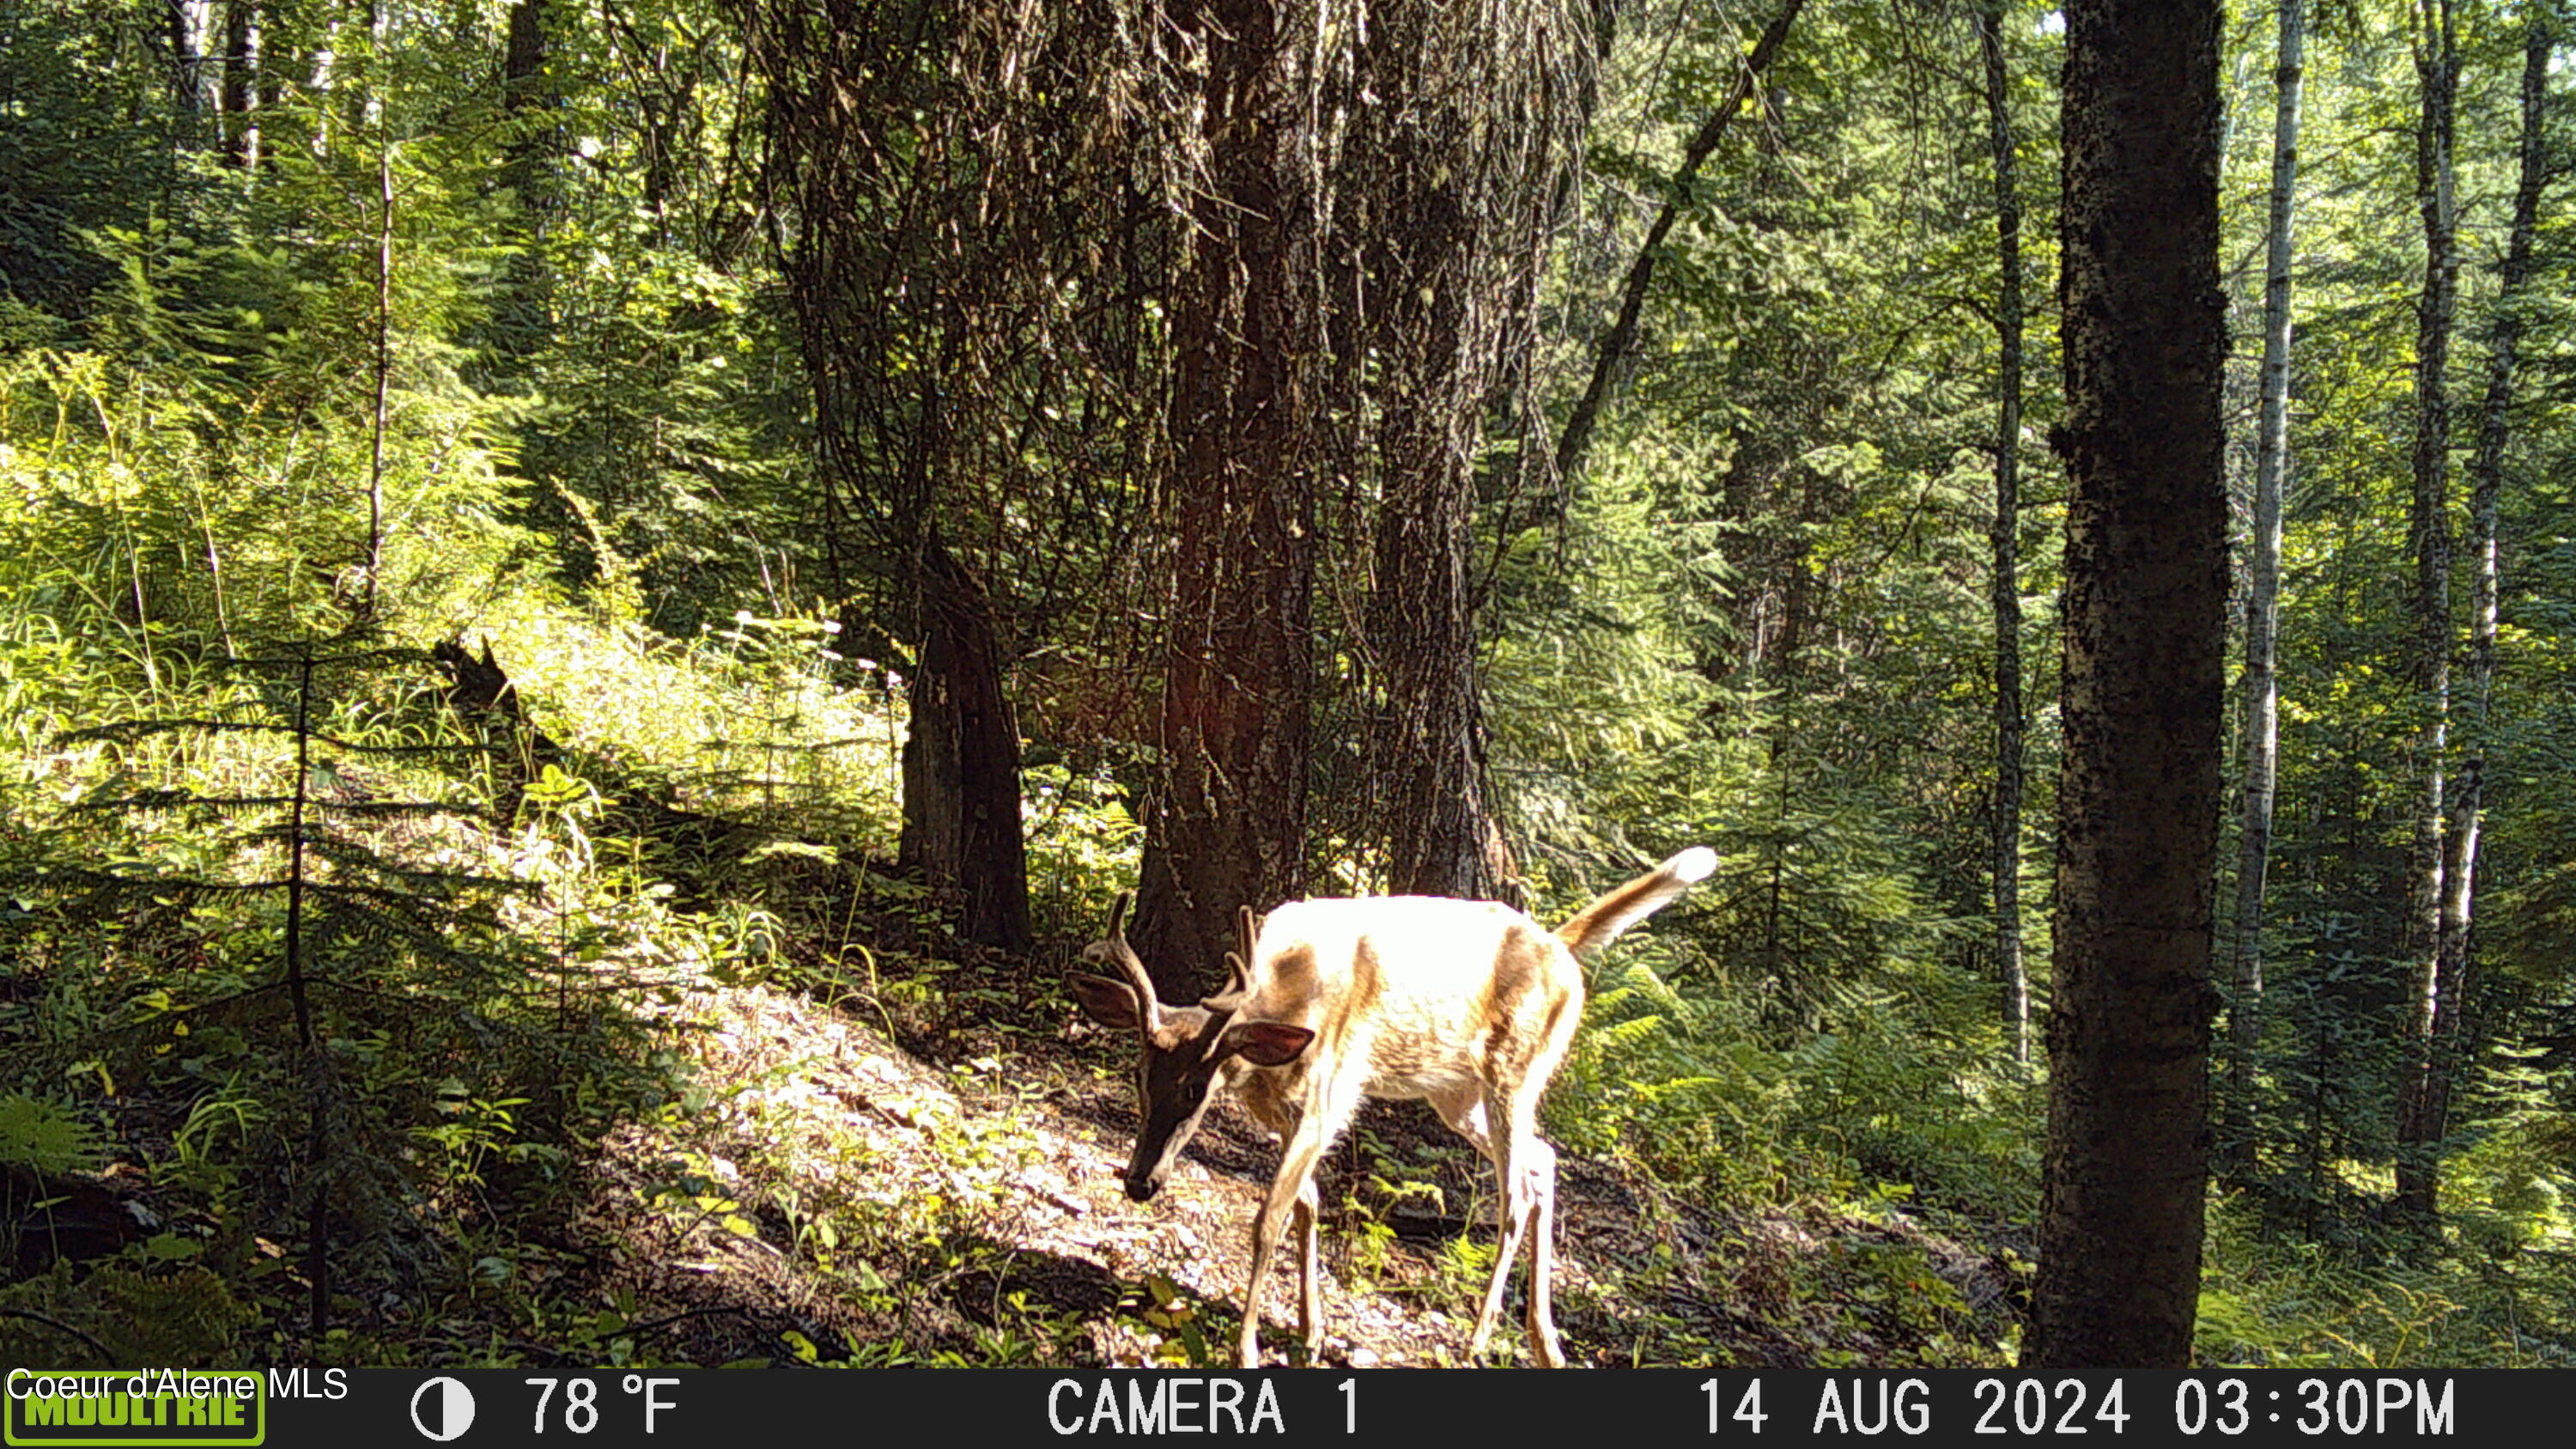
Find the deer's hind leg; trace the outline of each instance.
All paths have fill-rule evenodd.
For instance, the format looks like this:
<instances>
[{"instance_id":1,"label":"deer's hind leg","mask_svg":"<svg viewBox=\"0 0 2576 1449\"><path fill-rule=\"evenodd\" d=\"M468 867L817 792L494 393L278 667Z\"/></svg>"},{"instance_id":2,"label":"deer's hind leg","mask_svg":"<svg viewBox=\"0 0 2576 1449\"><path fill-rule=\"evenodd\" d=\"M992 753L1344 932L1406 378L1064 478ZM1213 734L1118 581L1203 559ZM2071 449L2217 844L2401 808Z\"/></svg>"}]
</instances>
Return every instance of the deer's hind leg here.
<instances>
[{"instance_id":1,"label":"deer's hind leg","mask_svg":"<svg viewBox=\"0 0 2576 1449\"><path fill-rule=\"evenodd\" d=\"M1532 1354L1541 1367L1564 1367L1566 1362L1559 1335L1552 1318L1551 1290L1554 1261L1556 1155L1551 1145L1531 1134L1523 1140L1524 1174L1532 1204L1529 1212L1532 1270L1527 1313L1527 1324Z\"/></svg>"},{"instance_id":2,"label":"deer's hind leg","mask_svg":"<svg viewBox=\"0 0 2576 1449\"><path fill-rule=\"evenodd\" d=\"M1527 1216L1526 1198L1513 1169L1510 1134L1494 1130L1496 1099L1480 1085L1473 1084L1429 1098L1440 1117L1497 1167L1499 1194L1497 1206L1498 1243L1496 1264L1472 1334L1468 1352L1470 1357L1481 1357L1498 1317Z\"/></svg>"},{"instance_id":3,"label":"deer's hind leg","mask_svg":"<svg viewBox=\"0 0 2576 1449\"><path fill-rule=\"evenodd\" d=\"M1580 1008L1579 996L1569 993L1550 1010L1545 1031L1518 1060L1491 1064L1472 1114L1486 1130L1482 1144L1496 1166L1501 1188L1501 1230L1494 1272L1471 1344L1470 1354L1480 1354L1501 1311L1510 1271L1527 1236L1533 1268L1528 1302L1529 1356L1541 1367L1563 1367L1566 1361L1552 1314L1557 1153L1536 1135L1539 1100L1568 1046Z\"/></svg>"},{"instance_id":4,"label":"deer's hind leg","mask_svg":"<svg viewBox=\"0 0 2576 1449\"><path fill-rule=\"evenodd\" d=\"M1494 1268L1470 1344L1470 1356L1480 1356L1501 1313L1511 1271L1521 1253L1522 1243L1536 1213L1529 1171L1535 1142L1518 1123L1506 1123L1489 1138L1488 1155L1495 1164L1500 1192L1497 1208L1499 1229ZM1545 1366L1553 1366L1545 1347L1533 1343L1533 1351ZM1489 1109L1498 1104L1488 1096Z\"/></svg>"}]
</instances>

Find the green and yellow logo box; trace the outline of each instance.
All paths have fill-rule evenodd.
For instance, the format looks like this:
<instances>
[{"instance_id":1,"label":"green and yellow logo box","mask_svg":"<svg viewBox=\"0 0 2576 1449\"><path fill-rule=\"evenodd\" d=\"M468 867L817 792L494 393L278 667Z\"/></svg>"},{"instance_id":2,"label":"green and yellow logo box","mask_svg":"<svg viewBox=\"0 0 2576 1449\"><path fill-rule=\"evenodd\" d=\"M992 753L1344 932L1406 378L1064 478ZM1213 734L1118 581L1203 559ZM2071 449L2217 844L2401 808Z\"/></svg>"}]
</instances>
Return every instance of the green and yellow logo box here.
<instances>
[{"instance_id":1,"label":"green and yellow logo box","mask_svg":"<svg viewBox=\"0 0 2576 1449\"><path fill-rule=\"evenodd\" d=\"M265 1437L265 1385L252 1372L46 1370L10 1369L6 1377L5 1408L0 1410L7 1446L235 1446L263 1444Z\"/></svg>"}]
</instances>

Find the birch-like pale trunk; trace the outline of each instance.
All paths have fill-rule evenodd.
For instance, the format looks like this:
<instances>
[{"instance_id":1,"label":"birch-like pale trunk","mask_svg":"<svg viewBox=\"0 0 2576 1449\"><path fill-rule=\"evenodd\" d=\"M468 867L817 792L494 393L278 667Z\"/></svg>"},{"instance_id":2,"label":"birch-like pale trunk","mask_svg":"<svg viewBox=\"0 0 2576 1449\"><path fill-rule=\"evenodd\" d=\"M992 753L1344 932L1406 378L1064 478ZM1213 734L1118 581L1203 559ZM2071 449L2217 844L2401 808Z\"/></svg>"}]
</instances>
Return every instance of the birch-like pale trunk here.
<instances>
[{"instance_id":1,"label":"birch-like pale trunk","mask_svg":"<svg viewBox=\"0 0 2576 1449\"><path fill-rule=\"evenodd\" d=\"M2239 1168L2252 1164L2256 1153L2251 1114L2260 1038L2263 988L2261 938L2278 764L2278 680L2276 655L2283 498L2287 465L2287 399L2293 324L2291 303L2297 145L2303 78L2305 0L2281 0L2278 21L2274 157L2269 205L2257 458L2248 552L2243 731L2244 782L2240 808L2239 865L2233 950L2233 995L2228 1024L2228 1087L2222 1160Z\"/></svg>"},{"instance_id":2,"label":"birch-like pale trunk","mask_svg":"<svg viewBox=\"0 0 2576 1449\"><path fill-rule=\"evenodd\" d=\"M166 12L173 63L172 84L178 108L187 117L199 118L216 113L220 106L220 79L212 58L215 39L213 0L166 0ZM203 134L202 130L189 133L192 137Z\"/></svg>"},{"instance_id":3,"label":"birch-like pale trunk","mask_svg":"<svg viewBox=\"0 0 2576 1449\"><path fill-rule=\"evenodd\" d=\"M2456 1074L2466 1055L2466 1010L2472 973L2470 937L2489 739L2487 729L2494 671L2500 590L2498 526L2500 496L2539 205L2549 176L2544 134L2549 64L2558 28L2554 5L2534 5L2528 17L2521 91L2521 130L2514 212L2500 275L2477 440L2469 463L2472 596L2463 698L2462 752L2447 811L2440 944L2433 994L2439 1010L2432 1025L2418 1126L2427 1151L2434 1153L2447 1130L2448 1102ZM2426 1168L2428 1178L2437 1175L2438 1158Z\"/></svg>"}]
</instances>

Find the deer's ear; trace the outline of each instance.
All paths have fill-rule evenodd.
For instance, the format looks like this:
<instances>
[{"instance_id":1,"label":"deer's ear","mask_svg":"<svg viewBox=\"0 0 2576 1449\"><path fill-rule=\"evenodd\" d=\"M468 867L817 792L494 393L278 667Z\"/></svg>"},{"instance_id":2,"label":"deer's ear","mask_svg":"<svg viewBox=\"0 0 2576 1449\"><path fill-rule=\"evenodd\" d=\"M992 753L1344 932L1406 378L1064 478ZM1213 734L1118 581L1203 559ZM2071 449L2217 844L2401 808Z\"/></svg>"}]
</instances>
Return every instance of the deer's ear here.
<instances>
[{"instance_id":1,"label":"deer's ear","mask_svg":"<svg viewBox=\"0 0 2576 1449\"><path fill-rule=\"evenodd\" d=\"M1070 985L1084 1013L1097 1024L1115 1030L1139 1030L1143 1027L1142 1015L1135 991L1127 983L1093 975L1075 975L1070 978Z\"/></svg>"},{"instance_id":2,"label":"deer's ear","mask_svg":"<svg viewBox=\"0 0 2576 1449\"><path fill-rule=\"evenodd\" d=\"M1273 1067L1286 1065L1303 1052L1316 1034L1312 1029L1278 1022L1240 1021L1226 1027L1220 1039L1220 1055L1239 1055L1255 1066Z\"/></svg>"}]
</instances>

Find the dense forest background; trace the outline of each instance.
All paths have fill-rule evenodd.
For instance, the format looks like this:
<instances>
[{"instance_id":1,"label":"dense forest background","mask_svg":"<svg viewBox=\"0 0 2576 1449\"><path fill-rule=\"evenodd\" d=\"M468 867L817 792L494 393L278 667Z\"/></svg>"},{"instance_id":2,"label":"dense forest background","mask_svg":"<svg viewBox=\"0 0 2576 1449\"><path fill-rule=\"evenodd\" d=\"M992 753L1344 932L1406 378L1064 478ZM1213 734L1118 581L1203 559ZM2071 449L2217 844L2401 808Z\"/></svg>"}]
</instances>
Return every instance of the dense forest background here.
<instances>
[{"instance_id":1,"label":"dense forest background","mask_svg":"<svg viewBox=\"0 0 2576 1449\"><path fill-rule=\"evenodd\" d=\"M1214 988L1237 904L1385 890L1500 897L1550 919L1683 844L1718 848L1718 874L1604 961L1545 1131L1653 1232L1575 1243L1569 1347L1595 1361L1989 1364L2018 1352L2038 1239L2052 1003L2067 404L2058 329L2061 16L2010 0L1389 0L1355 9L1255 0L0 0L0 1247L0 1355L19 1362L771 1360L1002 1363L1205 1358L1226 1308L1158 1271L1029 1272L1007 1229L1033 1160L1013 1104L1123 1102L1127 1048L1076 1028L1063 965L1137 889L1139 947L1174 998ZM2568 17L2556 0L2280 0L2227 16L2219 54L2231 600L2206 1239L2193 1352L2208 1363L2569 1365L2576 1345L2576 316L2570 316ZM1325 1168L1336 1277L1458 1314L1492 1249L1450 1143L1385 1113ZM785 1130L810 1069L864 1035L950 1104L913 1179L865 1139ZM1409 1207L1447 1192L1412 1276Z\"/></svg>"}]
</instances>

